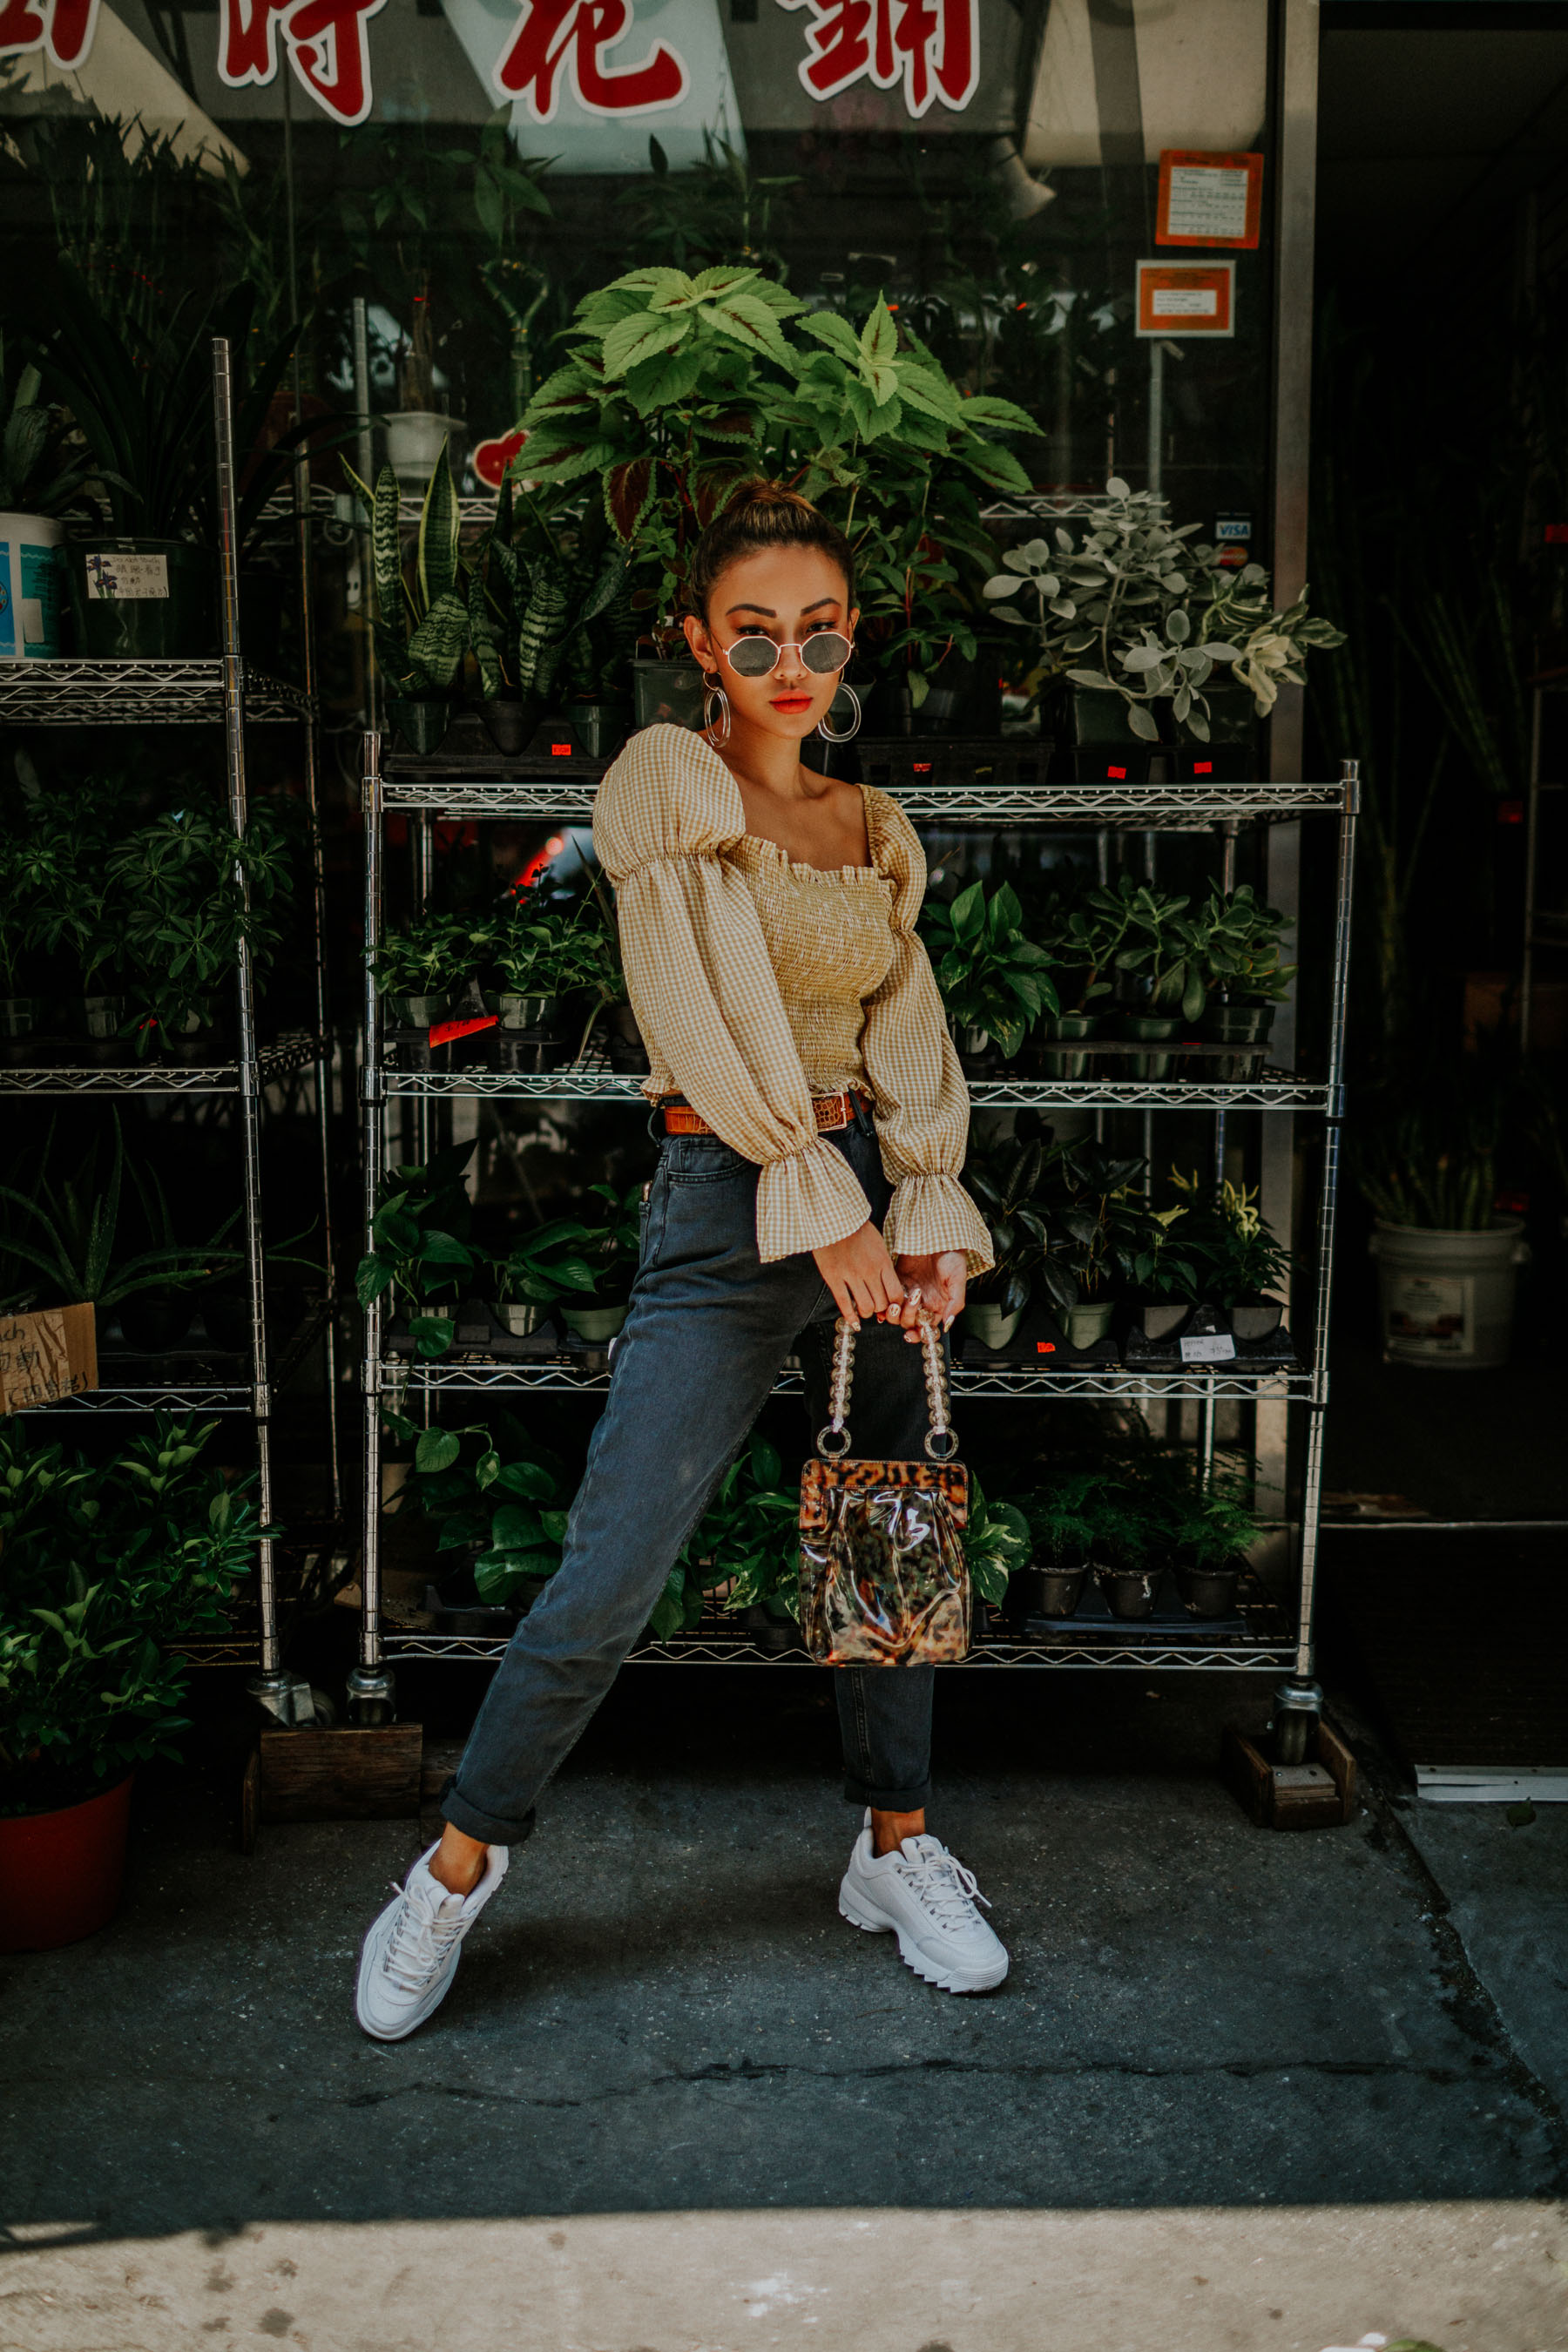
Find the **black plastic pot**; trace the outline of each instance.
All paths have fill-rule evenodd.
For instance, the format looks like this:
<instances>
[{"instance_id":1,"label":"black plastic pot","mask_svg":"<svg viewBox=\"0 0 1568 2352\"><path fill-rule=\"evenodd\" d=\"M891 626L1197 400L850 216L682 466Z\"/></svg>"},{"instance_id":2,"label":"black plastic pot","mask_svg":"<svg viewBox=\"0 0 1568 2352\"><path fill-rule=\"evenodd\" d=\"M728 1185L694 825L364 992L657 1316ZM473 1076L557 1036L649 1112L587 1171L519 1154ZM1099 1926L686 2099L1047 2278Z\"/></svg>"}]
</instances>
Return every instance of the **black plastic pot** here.
<instances>
[{"instance_id":1,"label":"black plastic pot","mask_svg":"<svg viewBox=\"0 0 1568 2352\"><path fill-rule=\"evenodd\" d=\"M98 537L69 541L64 549L79 654L85 658L193 658L210 655L216 644L216 559L211 551L186 542L140 537Z\"/></svg>"},{"instance_id":2,"label":"black plastic pot","mask_svg":"<svg viewBox=\"0 0 1568 2352\"><path fill-rule=\"evenodd\" d=\"M1120 1026L1123 1038L1138 1042L1158 1042L1175 1037L1182 1024L1175 1018L1131 1013L1121 1015ZM1169 1073L1171 1055L1167 1054L1137 1054L1128 1057L1130 1076L1134 1078L1154 1081L1164 1079Z\"/></svg>"},{"instance_id":3,"label":"black plastic pot","mask_svg":"<svg viewBox=\"0 0 1568 2352\"><path fill-rule=\"evenodd\" d=\"M40 1000L31 996L0 996L0 1040L12 1041L32 1036L39 1025Z\"/></svg>"},{"instance_id":4,"label":"black plastic pot","mask_svg":"<svg viewBox=\"0 0 1568 2352\"><path fill-rule=\"evenodd\" d=\"M650 1059L635 1013L629 1003L610 1006L606 1019L606 1048L611 1069L618 1075L646 1075L650 1067Z\"/></svg>"},{"instance_id":5,"label":"black plastic pot","mask_svg":"<svg viewBox=\"0 0 1568 2352\"><path fill-rule=\"evenodd\" d=\"M498 1016L500 1029L505 1033L526 1033L537 1038L554 1037L562 1033L561 1000L554 995L527 994L514 991L483 991L484 1008Z\"/></svg>"},{"instance_id":6,"label":"black plastic pot","mask_svg":"<svg viewBox=\"0 0 1568 2352\"><path fill-rule=\"evenodd\" d=\"M610 698L574 699L567 713L572 731L585 756L594 760L610 760L624 740L631 723L631 709L626 702Z\"/></svg>"},{"instance_id":7,"label":"black plastic pot","mask_svg":"<svg viewBox=\"0 0 1568 2352\"><path fill-rule=\"evenodd\" d=\"M427 1031L447 1017L449 992L440 991L421 994L393 994L384 999L394 1023L399 1025Z\"/></svg>"},{"instance_id":8,"label":"black plastic pot","mask_svg":"<svg viewBox=\"0 0 1568 2352\"><path fill-rule=\"evenodd\" d=\"M1077 1080L1086 1076L1090 1057L1086 1052L1063 1052L1051 1050L1043 1041L1047 1039L1083 1040L1093 1037L1100 1027L1100 1015L1068 1013L1043 1019L1038 1025L1034 1051L1044 1076Z\"/></svg>"},{"instance_id":9,"label":"black plastic pot","mask_svg":"<svg viewBox=\"0 0 1568 2352\"><path fill-rule=\"evenodd\" d=\"M486 700L479 708L485 729L497 751L504 757L516 757L524 751L537 725L542 706L537 699L514 697L502 697Z\"/></svg>"},{"instance_id":10,"label":"black plastic pot","mask_svg":"<svg viewBox=\"0 0 1568 2352\"><path fill-rule=\"evenodd\" d=\"M1071 1618L1079 1609L1090 1571L1090 1564L1087 1559L1075 1564L1036 1563L1013 1580L1022 1587L1026 1615L1058 1620Z\"/></svg>"},{"instance_id":11,"label":"black plastic pot","mask_svg":"<svg viewBox=\"0 0 1568 2352\"><path fill-rule=\"evenodd\" d=\"M386 704L388 716L407 751L419 758L431 757L437 751L452 721L456 706L449 700L391 698Z\"/></svg>"},{"instance_id":12,"label":"black plastic pot","mask_svg":"<svg viewBox=\"0 0 1568 2352\"><path fill-rule=\"evenodd\" d=\"M150 1290L134 1294L121 1302L119 1312L121 1331L127 1346L150 1353L161 1353L179 1344L189 1333L194 1313L193 1301L188 1292L167 1290Z\"/></svg>"},{"instance_id":13,"label":"black plastic pot","mask_svg":"<svg viewBox=\"0 0 1568 2352\"><path fill-rule=\"evenodd\" d=\"M1279 1328L1284 1310L1283 1302L1263 1297L1255 1301L1233 1306L1227 1312L1228 1328L1238 1341L1257 1342L1273 1336Z\"/></svg>"},{"instance_id":14,"label":"black plastic pot","mask_svg":"<svg viewBox=\"0 0 1568 2352\"><path fill-rule=\"evenodd\" d=\"M1174 1563L1177 1590L1184 1610L1194 1618L1213 1620L1235 1614L1241 1569L1239 1561L1220 1566L1198 1565L1184 1560L1178 1555Z\"/></svg>"},{"instance_id":15,"label":"black plastic pot","mask_svg":"<svg viewBox=\"0 0 1568 2352\"><path fill-rule=\"evenodd\" d=\"M1264 1044L1270 1034L1277 1006L1271 1003L1258 1004L1213 1003L1206 1008L1197 1025L1197 1034L1215 1043L1253 1045Z\"/></svg>"},{"instance_id":16,"label":"black plastic pot","mask_svg":"<svg viewBox=\"0 0 1568 2352\"><path fill-rule=\"evenodd\" d=\"M1108 1565L1096 1568L1095 1580L1114 1618L1130 1621L1147 1618L1152 1612L1161 1576L1159 1566L1133 1568Z\"/></svg>"},{"instance_id":17,"label":"black plastic pot","mask_svg":"<svg viewBox=\"0 0 1568 2352\"><path fill-rule=\"evenodd\" d=\"M695 660L663 661L639 657L633 662L636 724L639 728L659 723L670 723L696 730L702 726L704 673Z\"/></svg>"}]
</instances>

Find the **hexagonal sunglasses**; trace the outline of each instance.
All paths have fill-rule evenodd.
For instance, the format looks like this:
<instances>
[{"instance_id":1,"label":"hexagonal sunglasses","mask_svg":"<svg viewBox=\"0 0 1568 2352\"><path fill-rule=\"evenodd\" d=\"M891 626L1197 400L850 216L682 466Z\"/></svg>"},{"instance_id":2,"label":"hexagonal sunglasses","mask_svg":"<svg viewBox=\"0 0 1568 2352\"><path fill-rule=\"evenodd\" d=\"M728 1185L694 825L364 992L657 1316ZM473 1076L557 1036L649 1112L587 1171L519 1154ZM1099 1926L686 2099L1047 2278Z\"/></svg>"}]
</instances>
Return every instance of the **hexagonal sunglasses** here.
<instances>
[{"instance_id":1,"label":"hexagonal sunglasses","mask_svg":"<svg viewBox=\"0 0 1568 2352\"><path fill-rule=\"evenodd\" d=\"M763 635L742 635L729 648L719 647L721 656L739 676L753 679L763 677L775 669L785 653L796 654L804 669L820 676L843 670L854 651L851 640L837 632L823 631L800 643L779 643Z\"/></svg>"}]
</instances>

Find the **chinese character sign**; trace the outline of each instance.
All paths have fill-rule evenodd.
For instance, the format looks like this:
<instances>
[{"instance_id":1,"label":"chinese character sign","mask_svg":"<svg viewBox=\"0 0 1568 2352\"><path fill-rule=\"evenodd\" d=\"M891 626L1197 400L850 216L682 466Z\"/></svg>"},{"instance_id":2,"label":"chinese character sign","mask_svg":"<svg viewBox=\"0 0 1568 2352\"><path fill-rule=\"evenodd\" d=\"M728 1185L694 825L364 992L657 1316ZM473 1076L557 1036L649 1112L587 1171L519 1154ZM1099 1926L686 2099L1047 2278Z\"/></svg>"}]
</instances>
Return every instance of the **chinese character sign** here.
<instances>
[{"instance_id":1,"label":"chinese character sign","mask_svg":"<svg viewBox=\"0 0 1568 2352\"><path fill-rule=\"evenodd\" d=\"M79 66L89 52L96 26L99 0L0 0L0 56L25 54L43 48L53 64L67 70Z\"/></svg>"},{"instance_id":2,"label":"chinese character sign","mask_svg":"<svg viewBox=\"0 0 1568 2352\"><path fill-rule=\"evenodd\" d=\"M807 7L806 54L798 69L803 86L813 98L825 101L865 79L882 90L902 84L906 110L918 120L937 98L953 111L964 109L973 95L979 79L978 0L779 0L785 8Z\"/></svg>"},{"instance_id":3,"label":"chinese character sign","mask_svg":"<svg viewBox=\"0 0 1568 2352\"><path fill-rule=\"evenodd\" d=\"M534 121L546 124L555 117L558 77L563 72L581 107L598 115L652 113L679 104L687 93L689 77L679 53L659 39L638 65L621 64L607 54L633 29L632 0L523 0L523 20L496 65L493 83L502 97L524 100Z\"/></svg>"},{"instance_id":4,"label":"chinese character sign","mask_svg":"<svg viewBox=\"0 0 1568 2352\"><path fill-rule=\"evenodd\" d=\"M278 34L280 28L291 68L299 80L328 114L345 126L357 125L368 117L373 102L368 38L368 20L385 5L385 0L220 0L218 76L228 87L270 84L279 71Z\"/></svg>"}]
</instances>

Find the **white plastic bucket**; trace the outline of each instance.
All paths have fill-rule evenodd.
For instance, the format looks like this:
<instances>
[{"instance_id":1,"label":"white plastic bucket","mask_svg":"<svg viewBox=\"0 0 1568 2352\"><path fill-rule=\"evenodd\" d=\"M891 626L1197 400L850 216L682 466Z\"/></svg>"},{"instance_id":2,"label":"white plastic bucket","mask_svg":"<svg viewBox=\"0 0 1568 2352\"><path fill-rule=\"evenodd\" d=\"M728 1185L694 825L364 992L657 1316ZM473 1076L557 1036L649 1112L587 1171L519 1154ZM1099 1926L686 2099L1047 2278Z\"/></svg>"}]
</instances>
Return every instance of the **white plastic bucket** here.
<instances>
[{"instance_id":1,"label":"white plastic bucket","mask_svg":"<svg viewBox=\"0 0 1568 2352\"><path fill-rule=\"evenodd\" d=\"M0 511L0 660L57 658L60 654L60 578L55 551L64 535L60 522L37 514Z\"/></svg>"},{"instance_id":2,"label":"white plastic bucket","mask_svg":"<svg viewBox=\"0 0 1568 2352\"><path fill-rule=\"evenodd\" d=\"M1495 1217L1488 1231L1435 1230L1378 1223L1368 1247L1378 1262L1379 1313L1384 1360L1435 1369L1479 1369L1503 1364L1509 1356L1518 1265L1529 1256L1519 1218Z\"/></svg>"}]
</instances>

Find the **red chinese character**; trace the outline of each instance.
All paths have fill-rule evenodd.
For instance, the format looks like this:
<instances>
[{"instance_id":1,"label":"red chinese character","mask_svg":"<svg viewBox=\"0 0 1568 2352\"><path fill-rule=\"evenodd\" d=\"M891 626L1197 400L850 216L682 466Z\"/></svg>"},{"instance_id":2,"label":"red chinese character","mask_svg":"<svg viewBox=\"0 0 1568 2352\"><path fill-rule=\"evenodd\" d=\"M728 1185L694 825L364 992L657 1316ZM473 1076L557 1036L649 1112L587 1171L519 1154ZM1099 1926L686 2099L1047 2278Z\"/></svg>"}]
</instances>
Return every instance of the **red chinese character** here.
<instances>
[{"instance_id":1,"label":"red chinese character","mask_svg":"<svg viewBox=\"0 0 1568 2352\"><path fill-rule=\"evenodd\" d=\"M0 0L0 56L24 54L44 47L54 65L71 69L82 62L92 46L99 0Z\"/></svg>"},{"instance_id":2,"label":"red chinese character","mask_svg":"<svg viewBox=\"0 0 1568 2352\"><path fill-rule=\"evenodd\" d=\"M347 127L365 121L373 104L367 31L369 19L385 5L385 0L292 0L284 27L293 69L324 110Z\"/></svg>"},{"instance_id":3,"label":"red chinese character","mask_svg":"<svg viewBox=\"0 0 1568 2352\"><path fill-rule=\"evenodd\" d=\"M890 89L902 79L907 110L914 118L921 117L937 96L954 111L965 107L973 94L979 77L976 0L779 0L782 6L808 6L812 19L805 33L808 54L799 67L800 80L814 99L831 99L864 77L879 88Z\"/></svg>"},{"instance_id":4,"label":"red chinese character","mask_svg":"<svg viewBox=\"0 0 1568 2352\"><path fill-rule=\"evenodd\" d=\"M679 101L689 85L684 62L674 49L658 40L640 66L614 69L604 55L633 28L631 0L524 0L524 19L494 70L495 87L507 97L526 97L530 112L538 122L551 122L557 108L557 73L564 62L574 93L585 111L605 115L627 115L668 108Z\"/></svg>"},{"instance_id":5,"label":"red chinese character","mask_svg":"<svg viewBox=\"0 0 1568 2352\"><path fill-rule=\"evenodd\" d=\"M220 79L228 87L270 83L278 71L277 23L289 0L222 0L217 68Z\"/></svg>"}]
</instances>

